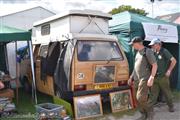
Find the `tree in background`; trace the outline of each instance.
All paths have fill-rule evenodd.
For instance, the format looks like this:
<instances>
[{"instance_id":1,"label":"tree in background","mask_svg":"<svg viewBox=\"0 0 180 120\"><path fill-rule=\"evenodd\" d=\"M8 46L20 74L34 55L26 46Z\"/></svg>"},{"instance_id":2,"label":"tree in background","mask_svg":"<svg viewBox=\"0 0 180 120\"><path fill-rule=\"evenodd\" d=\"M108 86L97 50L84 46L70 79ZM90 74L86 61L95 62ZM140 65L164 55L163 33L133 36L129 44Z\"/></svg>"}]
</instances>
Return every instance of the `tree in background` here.
<instances>
[{"instance_id":1,"label":"tree in background","mask_svg":"<svg viewBox=\"0 0 180 120\"><path fill-rule=\"evenodd\" d=\"M112 9L109 13L113 15L114 14L116 14L122 12L127 11L138 14L145 16L148 14L144 9L140 9L136 8L138 9L134 8L133 8L129 5L124 5L120 6L117 8Z\"/></svg>"}]
</instances>

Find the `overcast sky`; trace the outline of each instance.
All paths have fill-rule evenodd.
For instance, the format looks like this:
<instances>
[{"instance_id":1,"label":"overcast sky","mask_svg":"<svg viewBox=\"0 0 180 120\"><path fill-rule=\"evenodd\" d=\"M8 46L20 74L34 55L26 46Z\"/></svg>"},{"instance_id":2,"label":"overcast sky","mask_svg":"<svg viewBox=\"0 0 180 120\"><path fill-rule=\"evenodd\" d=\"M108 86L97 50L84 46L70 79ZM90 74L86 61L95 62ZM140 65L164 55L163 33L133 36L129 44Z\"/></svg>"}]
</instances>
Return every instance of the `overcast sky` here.
<instances>
[{"instance_id":1,"label":"overcast sky","mask_svg":"<svg viewBox=\"0 0 180 120\"><path fill-rule=\"evenodd\" d=\"M146 10L149 14L148 16L152 17L152 5L150 1L151 0L0 0L0 15L3 15L18 11L38 6L41 6L50 10L56 13L58 13L66 10L75 9L87 9L100 10L104 12L108 12L113 8L115 8L121 5L130 5L133 7L142 9ZM161 1L155 0L154 7L154 17L157 16L171 13L180 12L180 0L163 0Z\"/></svg>"}]
</instances>

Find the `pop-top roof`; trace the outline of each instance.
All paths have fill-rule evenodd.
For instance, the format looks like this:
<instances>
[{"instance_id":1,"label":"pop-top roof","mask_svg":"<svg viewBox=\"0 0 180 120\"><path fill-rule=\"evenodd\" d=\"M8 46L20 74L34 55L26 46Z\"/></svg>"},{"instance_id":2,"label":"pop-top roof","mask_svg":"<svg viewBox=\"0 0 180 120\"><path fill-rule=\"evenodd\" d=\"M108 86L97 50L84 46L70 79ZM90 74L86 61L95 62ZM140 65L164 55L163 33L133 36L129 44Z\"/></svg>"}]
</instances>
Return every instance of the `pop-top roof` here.
<instances>
[{"instance_id":1,"label":"pop-top roof","mask_svg":"<svg viewBox=\"0 0 180 120\"><path fill-rule=\"evenodd\" d=\"M64 17L71 15L86 16L90 15L91 16L101 17L104 18L108 19L112 19L112 18L111 14L104 13L100 11L88 10L69 10L71 11L67 11L63 13L59 14L53 16L39 21L34 23L34 26L37 26L51 21L63 18Z\"/></svg>"}]
</instances>

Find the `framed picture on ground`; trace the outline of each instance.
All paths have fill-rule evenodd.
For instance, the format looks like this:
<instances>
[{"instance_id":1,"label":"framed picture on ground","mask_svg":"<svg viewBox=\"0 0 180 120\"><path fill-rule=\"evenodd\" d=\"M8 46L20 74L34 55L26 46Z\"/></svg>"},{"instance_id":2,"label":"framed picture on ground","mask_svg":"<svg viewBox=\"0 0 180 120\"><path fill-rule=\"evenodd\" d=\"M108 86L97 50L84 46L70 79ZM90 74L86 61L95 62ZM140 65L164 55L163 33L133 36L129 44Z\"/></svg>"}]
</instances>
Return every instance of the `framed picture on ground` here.
<instances>
[{"instance_id":1,"label":"framed picture on ground","mask_svg":"<svg viewBox=\"0 0 180 120\"><path fill-rule=\"evenodd\" d=\"M117 112L129 109L132 109L133 107L131 92L130 90L124 90L122 91L114 92L110 93L110 99L112 112Z\"/></svg>"},{"instance_id":2,"label":"framed picture on ground","mask_svg":"<svg viewBox=\"0 0 180 120\"><path fill-rule=\"evenodd\" d=\"M74 107L75 115L75 119L83 119L88 118L101 116L103 115L102 108L102 104L100 95L90 95L86 96L74 97Z\"/></svg>"}]
</instances>

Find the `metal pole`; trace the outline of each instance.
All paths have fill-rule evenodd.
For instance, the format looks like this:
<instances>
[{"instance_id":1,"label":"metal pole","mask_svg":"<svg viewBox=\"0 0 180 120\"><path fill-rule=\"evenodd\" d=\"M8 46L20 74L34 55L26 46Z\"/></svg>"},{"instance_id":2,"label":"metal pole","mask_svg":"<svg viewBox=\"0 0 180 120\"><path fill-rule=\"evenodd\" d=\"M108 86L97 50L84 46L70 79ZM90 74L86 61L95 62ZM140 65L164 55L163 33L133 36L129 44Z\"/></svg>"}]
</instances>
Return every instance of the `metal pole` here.
<instances>
[{"instance_id":1,"label":"metal pole","mask_svg":"<svg viewBox=\"0 0 180 120\"><path fill-rule=\"evenodd\" d=\"M17 56L17 41L15 41L15 53L16 59L15 57L16 63L16 99L17 105L19 101L17 100L19 100L18 97L19 96L18 93L18 86L19 88L18 83L18 78L19 80L18 75L19 77L18 73L18 69Z\"/></svg>"},{"instance_id":2,"label":"metal pole","mask_svg":"<svg viewBox=\"0 0 180 120\"><path fill-rule=\"evenodd\" d=\"M152 19L154 16L154 1L150 1L152 2Z\"/></svg>"},{"instance_id":3,"label":"metal pole","mask_svg":"<svg viewBox=\"0 0 180 120\"><path fill-rule=\"evenodd\" d=\"M177 86L177 90L180 91L180 73L179 75L180 71L178 71L178 77ZM178 68L180 68L180 61L178 64ZM180 47L179 48L179 57L180 55ZM179 45L180 46L180 42Z\"/></svg>"},{"instance_id":4,"label":"metal pole","mask_svg":"<svg viewBox=\"0 0 180 120\"><path fill-rule=\"evenodd\" d=\"M32 85L32 89L34 90L32 90L34 94L33 95L34 101L35 99L35 104L37 104L37 98L36 87L35 76L34 63L33 53L32 46L32 41L29 41L28 43L29 49L30 59L31 63L32 75L33 79L32 77L33 80Z\"/></svg>"}]
</instances>

